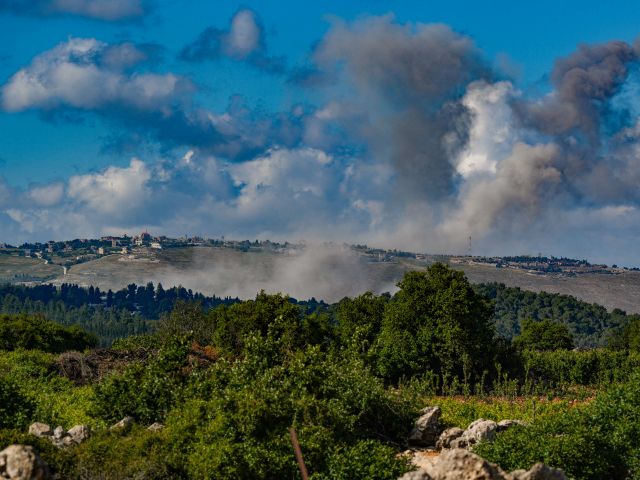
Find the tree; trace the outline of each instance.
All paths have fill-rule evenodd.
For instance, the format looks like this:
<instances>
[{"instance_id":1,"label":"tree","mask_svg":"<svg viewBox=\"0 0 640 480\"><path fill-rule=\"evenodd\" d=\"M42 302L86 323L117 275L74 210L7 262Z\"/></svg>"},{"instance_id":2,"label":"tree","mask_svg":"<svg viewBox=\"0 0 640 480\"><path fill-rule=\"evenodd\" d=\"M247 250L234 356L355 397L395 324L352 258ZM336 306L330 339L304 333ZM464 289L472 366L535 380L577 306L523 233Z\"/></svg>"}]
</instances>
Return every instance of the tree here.
<instances>
[{"instance_id":1,"label":"tree","mask_svg":"<svg viewBox=\"0 0 640 480\"><path fill-rule=\"evenodd\" d=\"M550 320L534 321L529 319L522 322L522 334L515 338L513 342L516 347L520 350L552 351L559 350L569 350L574 348L572 337L566 325L557 323Z\"/></svg>"},{"instance_id":2,"label":"tree","mask_svg":"<svg viewBox=\"0 0 640 480\"><path fill-rule=\"evenodd\" d=\"M380 335L377 340L376 351L378 371L388 381L395 382L402 378L430 370L438 374L467 375L474 373L479 374L492 363L494 354L494 330L491 323L492 309L491 303L475 292L462 272L452 270L440 262L429 267L426 272L408 272L398 285L400 289L386 306Z\"/></svg>"}]
</instances>

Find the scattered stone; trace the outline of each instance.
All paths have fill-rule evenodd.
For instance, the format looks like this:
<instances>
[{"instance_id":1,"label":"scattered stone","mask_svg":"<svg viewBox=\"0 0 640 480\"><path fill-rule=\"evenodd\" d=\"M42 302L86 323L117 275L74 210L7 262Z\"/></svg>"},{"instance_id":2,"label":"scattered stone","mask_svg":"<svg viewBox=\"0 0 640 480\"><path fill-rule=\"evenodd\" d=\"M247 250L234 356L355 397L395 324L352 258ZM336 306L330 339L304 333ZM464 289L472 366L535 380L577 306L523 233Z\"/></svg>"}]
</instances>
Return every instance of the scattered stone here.
<instances>
[{"instance_id":1,"label":"scattered stone","mask_svg":"<svg viewBox=\"0 0 640 480\"><path fill-rule=\"evenodd\" d=\"M427 407L421 411L421 415L415 423L408 439L409 444L421 446L434 446L441 430L439 418L441 413L440 407L436 406L433 407Z\"/></svg>"},{"instance_id":2,"label":"scattered stone","mask_svg":"<svg viewBox=\"0 0 640 480\"><path fill-rule=\"evenodd\" d=\"M481 441L494 441L497 429L497 423L491 420L479 419L470 424L461 436L455 439L450 442L450 448L470 448L472 447Z\"/></svg>"},{"instance_id":3,"label":"scattered stone","mask_svg":"<svg viewBox=\"0 0 640 480\"><path fill-rule=\"evenodd\" d=\"M451 442L456 439L463 435L464 432L465 431L457 427L453 427L447 429L441 433L436 443L436 449L441 450L444 448L451 448Z\"/></svg>"},{"instance_id":4,"label":"scattered stone","mask_svg":"<svg viewBox=\"0 0 640 480\"><path fill-rule=\"evenodd\" d=\"M129 430L133 424L134 422L134 418L130 416L125 416L124 418L115 424L110 427L110 430Z\"/></svg>"},{"instance_id":5,"label":"scattered stone","mask_svg":"<svg viewBox=\"0 0 640 480\"><path fill-rule=\"evenodd\" d=\"M506 420L502 420L497 423L497 427L496 431L501 432L507 430L512 427L518 425L522 426L526 426L527 425L524 421L507 419Z\"/></svg>"},{"instance_id":6,"label":"scattered stone","mask_svg":"<svg viewBox=\"0 0 640 480\"><path fill-rule=\"evenodd\" d=\"M36 422L31 424L29 428L28 433L37 437L48 437L53 435L53 431L52 431L50 426L46 424L40 422Z\"/></svg>"},{"instance_id":7,"label":"scattered stone","mask_svg":"<svg viewBox=\"0 0 640 480\"><path fill-rule=\"evenodd\" d=\"M412 463L418 467L415 471L409 472L402 476L399 480L568 480L563 471L549 467L541 463L536 464L529 470L518 470L507 474L496 465L489 462L474 453L464 449L443 450L440 455L429 458L429 462L418 463L414 454L420 452L413 452Z\"/></svg>"},{"instance_id":8,"label":"scattered stone","mask_svg":"<svg viewBox=\"0 0 640 480\"><path fill-rule=\"evenodd\" d=\"M529 471L521 470L514 471L511 475L513 480L568 480L565 474L562 470L550 467L542 463L536 463Z\"/></svg>"},{"instance_id":9,"label":"scattered stone","mask_svg":"<svg viewBox=\"0 0 640 480\"><path fill-rule=\"evenodd\" d=\"M0 452L0 478L7 480L47 480L51 478L48 467L31 446L19 445L11 445Z\"/></svg>"},{"instance_id":10,"label":"scattered stone","mask_svg":"<svg viewBox=\"0 0 640 480\"><path fill-rule=\"evenodd\" d=\"M54 429L53 434L53 438L56 440L61 440L66 434L66 433L62 426L58 426Z\"/></svg>"},{"instance_id":11,"label":"scattered stone","mask_svg":"<svg viewBox=\"0 0 640 480\"><path fill-rule=\"evenodd\" d=\"M405 473L399 480L433 480L431 476L423 469L419 469L417 470Z\"/></svg>"},{"instance_id":12,"label":"scattered stone","mask_svg":"<svg viewBox=\"0 0 640 480\"><path fill-rule=\"evenodd\" d=\"M461 449L444 450L431 467L425 468L426 472L432 480L506 480L510 477L497 466L488 462L479 456L467 450Z\"/></svg>"},{"instance_id":13,"label":"scattered stone","mask_svg":"<svg viewBox=\"0 0 640 480\"><path fill-rule=\"evenodd\" d=\"M79 444L87 440L91 436L91 432L90 428L86 425L76 425L70 429L67 433L68 437L64 438L70 438L73 443Z\"/></svg>"},{"instance_id":14,"label":"scattered stone","mask_svg":"<svg viewBox=\"0 0 640 480\"><path fill-rule=\"evenodd\" d=\"M161 424L157 422L155 422L146 429L153 432L158 432L164 429L164 425Z\"/></svg>"}]
</instances>

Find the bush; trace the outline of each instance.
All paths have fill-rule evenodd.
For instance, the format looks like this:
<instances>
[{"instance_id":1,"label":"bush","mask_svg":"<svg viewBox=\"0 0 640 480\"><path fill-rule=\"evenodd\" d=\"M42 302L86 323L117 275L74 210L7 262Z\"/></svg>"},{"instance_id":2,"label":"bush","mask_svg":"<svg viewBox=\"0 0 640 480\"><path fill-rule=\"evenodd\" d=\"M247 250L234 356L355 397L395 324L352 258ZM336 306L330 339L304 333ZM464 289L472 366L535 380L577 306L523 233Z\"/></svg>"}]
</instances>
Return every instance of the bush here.
<instances>
[{"instance_id":1,"label":"bush","mask_svg":"<svg viewBox=\"0 0 640 480\"><path fill-rule=\"evenodd\" d=\"M375 378L357 356L339 356L323 352L319 346L292 352L283 351L287 340L279 336L277 326L264 338L257 334L244 339L245 353L243 359L232 362L221 360L205 375L195 376L191 385L185 393L186 402L177 406L168 416L166 423L175 462L180 458L186 463L185 469L189 478L243 479L268 478L290 478L297 475L297 466L288 432L290 426L296 427L309 472L330 475L322 478L338 478L340 457L355 463L366 446L359 443L368 439L371 447L369 465L379 465L381 469L378 478L396 479L404 464L394 456L395 449L386 445L402 446L417 412L416 406L405 398L385 388L381 381Z\"/></svg>"},{"instance_id":2,"label":"bush","mask_svg":"<svg viewBox=\"0 0 640 480\"><path fill-rule=\"evenodd\" d=\"M184 477L181 471L174 468L168 461L166 440L162 433L150 432L140 427L135 427L126 434L122 432L101 431L97 432L87 441L72 449L73 464L65 478L72 478L86 480L101 480L105 479L122 480L134 479L149 480L179 479Z\"/></svg>"},{"instance_id":3,"label":"bush","mask_svg":"<svg viewBox=\"0 0 640 480\"><path fill-rule=\"evenodd\" d=\"M597 397L592 404L559 414L541 417L529 427L515 427L499 434L494 442L478 445L476 452L507 470L530 467L533 463L541 461L564 470L570 477L582 479L623 478L640 478L640 446L637 441L640 436L640 420L637 414L640 409L640 375L636 373L628 383L613 388Z\"/></svg>"},{"instance_id":4,"label":"bush","mask_svg":"<svg viewBox=\"0 0 640 480\"><path fill-rule=\"evenodd\" d=\"M535 321L528 319L522 321L522 333L513 340L514 345L521 350L549 351L564 350L569 350L573 349L573 342L572 337L567 326L550 320Z\"/></svg>"},{"instance_id":5,"label":"bush","mask_svg":"<svg viewBox=\"0 0 640 480\"><path fill-rule=\"evenodd\" d=\"M142 422L152 423L156 421L162 421L180 396L183 385L188 374L188 362L187 355L189 351L188 343L183 339L175 338L160 350L157 357L145 363L135 363L127 367L123 373L113 373L95 387L95 398L93 413L105 421L110 422L117 421L128 415L133 417Z\"/></svg>"},{"instance_id":6,"label":"bush","mask_svg":"<svg viewBox=\"0 0 640 480\"><path fill-rule=\"evenodd\" d=\"M56 323L51 322L40 316L30 316L22 314L16 315L1 314L0 319L0 350L35 349L47 352L60 353L71 350L81 351L96 346L98 342L97 337L86 332L77 326L65 327Z\"/></svg>"},{"instance_id":7,"label":"bush","mask_svg":"<svg viewBox=\"0 0 640 480\"><path fill-rule=\"evenodd\" d=\"M35 406L32 401L20 392L16 384L4 377L0 377L0 428L20 428L28 425L35 409Z\"/></svg>"}]
</instances>

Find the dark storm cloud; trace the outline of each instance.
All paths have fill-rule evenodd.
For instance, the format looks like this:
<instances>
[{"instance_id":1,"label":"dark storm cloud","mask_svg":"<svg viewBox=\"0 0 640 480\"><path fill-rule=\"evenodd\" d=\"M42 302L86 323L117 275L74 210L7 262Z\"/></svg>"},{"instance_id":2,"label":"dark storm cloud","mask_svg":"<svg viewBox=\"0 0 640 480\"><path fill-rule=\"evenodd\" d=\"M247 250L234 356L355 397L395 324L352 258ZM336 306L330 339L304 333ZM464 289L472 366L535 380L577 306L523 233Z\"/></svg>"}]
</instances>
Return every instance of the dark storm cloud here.
<instances>
[{"instance_id":1,"label":"dark storm cloud","mask_svg":"<svg viewBox=\"0 0 640 480\"><path fill-rule=\"evenodd\" d=\"M267 48L264 28L260 19L254 10L247 9L240 9L232 16L228 29L221 29L211 26L202 31L194 41L183 48L179 56L183 61L193 62L214 61L223 58L229 58L238 61L242 61L266 72L280 74L286 72L285 57L269 56Z\"/></svg>"}]
</instances>

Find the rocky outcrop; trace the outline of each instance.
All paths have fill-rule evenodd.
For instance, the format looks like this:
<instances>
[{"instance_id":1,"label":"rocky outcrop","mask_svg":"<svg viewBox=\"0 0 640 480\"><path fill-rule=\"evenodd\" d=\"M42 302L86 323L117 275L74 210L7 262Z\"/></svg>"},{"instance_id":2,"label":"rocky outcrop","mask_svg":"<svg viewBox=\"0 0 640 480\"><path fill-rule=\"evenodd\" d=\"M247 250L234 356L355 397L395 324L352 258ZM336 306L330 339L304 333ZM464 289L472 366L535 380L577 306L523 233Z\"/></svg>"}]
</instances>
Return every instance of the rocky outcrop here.
<instances>
[{"instance_id":1,"label":"rocky outcrop","mask_svg":"<svg viewBox=\"0 0 640 480\"><path fill-rule=\"evenodd\" d=\"M21 445L11 445L0 452L0 479L5 480L47 480L51 478L48 467L31 446Z\"/></svg>"},{"instance_id":2,"label":"rocky outcrop","mask_svg":"<svg viewBox=\"0 0 640 480\"><path fill-rule=\"evenodd\" d=\"M56 447L67 447L79 444L87 440L91 434L90 428L86 425L77 425L73 427L67 432L61 425L52 430L50 426L44 423L36 422L31 425L28 430L29 434L42 438L48 438Z\"/></svg>"},{"instance_id":3,"label":"rocky outcrop","mask_svg":"<svg viewBox=\"0 0 640 480\"><path fill-rule=\"evenodd\" d=\"M427 447L434 446L442 429L439 421L441 413L440 407L435 406L433 407L427 407L421 411L421 415L415 423L413 428L408 437L408 442L410 445Z\"/></svg>"},{"instance_id":4,"label":"rocky outcrop","mask_svg":"<svg viewBox=\"0 0 640 480\"><path fill-rule=\"evenodd\" d=\"M511 473L505 472L496 465L465 449L449 449L442 452L440 456L432 458L431 462L412 472L403 475L400 480L566 480L566 477L562 471L548 467L543 464L537 464L528 471L521 470Z\"/></svg>"}]
</instances>

